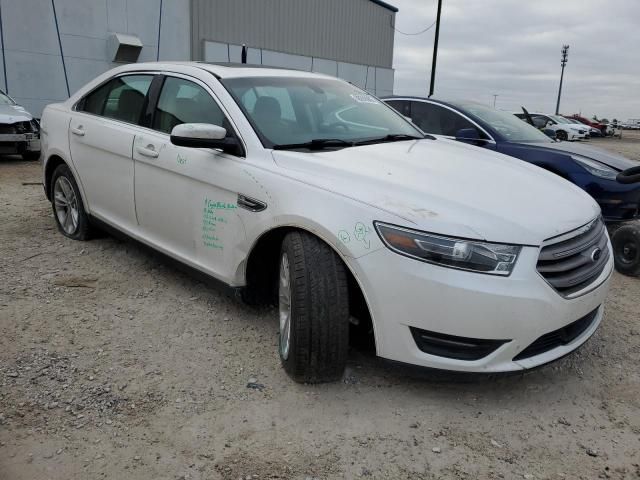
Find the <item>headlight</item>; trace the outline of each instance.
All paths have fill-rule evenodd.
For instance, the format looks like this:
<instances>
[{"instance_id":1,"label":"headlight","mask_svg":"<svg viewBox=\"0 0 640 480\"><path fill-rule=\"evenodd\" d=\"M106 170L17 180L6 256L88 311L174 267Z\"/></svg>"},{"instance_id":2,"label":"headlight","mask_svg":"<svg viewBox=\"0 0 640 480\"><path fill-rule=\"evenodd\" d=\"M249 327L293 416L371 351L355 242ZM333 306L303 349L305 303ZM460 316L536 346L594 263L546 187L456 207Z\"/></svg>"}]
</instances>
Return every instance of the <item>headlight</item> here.
<instances>
[{"instance_id":1,"label":"headlight","mask_svg":"<svg viewBox=\"0 0 640 480\"><path fill-rule=\"evenodd\" d=\"M491 243L447 237L413 230L383 223L374 222L378 234L386 246L397 253L422 261L447 267L495 275L508 276L514 268L521 247L510 245Z\"/></svg>"},{"instance_id":2,"label":"headlight","mask_svg":"<svg viewBox=\"0 0 640 480\"><path fill-rule=\"evenodd\" d=\"M619 172L608 166L599 162L582 156L572 155L571 158L584 168L590 173L598 177L611 180L615 180Z\"/></svg>"}]
</instances>

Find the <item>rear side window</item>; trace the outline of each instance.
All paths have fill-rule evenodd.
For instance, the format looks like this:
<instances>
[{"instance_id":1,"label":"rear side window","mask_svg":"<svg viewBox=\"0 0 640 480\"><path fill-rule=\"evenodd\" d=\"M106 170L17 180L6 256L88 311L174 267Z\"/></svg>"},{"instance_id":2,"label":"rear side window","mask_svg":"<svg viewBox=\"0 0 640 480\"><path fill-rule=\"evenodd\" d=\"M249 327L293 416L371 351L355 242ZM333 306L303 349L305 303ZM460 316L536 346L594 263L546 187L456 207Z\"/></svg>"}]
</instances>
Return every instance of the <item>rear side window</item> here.
<instances>
[{"instance_id":1,"label":"rear side window","mask_svg":"<svg viewBox=\"0 0 640 480\"><path fill-rule=\"evenodd\" d=\"M216 102L206 90L197 84L181 78L167 77L163 86L154 115L153 128L161 132L170 133L175 126L185 123L206 123L228 128L225 122L225 116Z\"/></svg>"},{"instance_id":2,"label":"rear side window","mask_svg":"<svg viewBox=\"0 0 640 480\"><path fill-rule=\"evenodd\" d=\"M385 100L385 102L392 107L401 114L406 117L411 118L411 103L406 100Z\"/></svg>"},{"instance_id":3,"label":"rear side window","mask_svg":"<svg viewBox=\"0 0 640 480\"><path fill-rule=\"evenodd\" d=\"M457 113L441 106L423 102L412 102L411 107L411 116L413 123L426 133L443 135L455 137L458 130L465 129L477 129L476 126ZM478 133L483 136L481 132Z\"/></svg>"},{"instance_id":4,"label":"rear side window","mask_svg":"<svg viewBox=\"0 0 640 480\"><path fill-rule=\"evenodd\" d=\"M82 102L80 110L85 112L134 124L139 123L146 96L153 79L152 75L129 75L115 78L87 95Z\"/></svg>"}]
</instances>

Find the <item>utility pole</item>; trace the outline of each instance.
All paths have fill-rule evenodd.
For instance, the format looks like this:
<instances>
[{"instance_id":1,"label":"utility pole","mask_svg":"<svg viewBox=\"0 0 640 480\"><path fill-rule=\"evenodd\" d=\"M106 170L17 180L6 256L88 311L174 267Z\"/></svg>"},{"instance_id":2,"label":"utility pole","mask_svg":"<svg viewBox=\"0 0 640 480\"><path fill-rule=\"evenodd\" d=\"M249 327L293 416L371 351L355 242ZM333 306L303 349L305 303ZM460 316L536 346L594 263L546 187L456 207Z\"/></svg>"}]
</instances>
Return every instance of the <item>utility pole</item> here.
<instances>
[{"instance_id":1,"label":"utility pole","mask_svg":"<svg viewBox=\"0 0 640 480\"><path fill-rule=\"evenodd\" d=\"M434 92L435 80L436 67L439 35L440 21L441 16L442 0L438 0L437 16L436 23L435 36L433 52L433 56L431 73L431 77L430 88L428 97L432 96Z\"/></svg>"},{"instance_id":2,"label":"utility pole","mask_svg":"<svg viewBox=\"0 0 640 480\"><path fill-rule=\"evenodd\" d=\"M493 104L493 108L497 107L496 106L496 100L499 95L497 94L493 94L494 99Z\"/></svg>"},{"instance_id":3,"label":"utility pole","mask_svg":"<svg viewBox=\"0 0 640 480\"><path fill-rule=\"evenodd\" d=\"M564 70L567 63L567 59L568 55L569 45L563 45L561 53L562 53L561 62L561 76L558 94L556 109L555 114L559 116L559 111L562 88L564 71Z\"/></svg>"}]
</instances>

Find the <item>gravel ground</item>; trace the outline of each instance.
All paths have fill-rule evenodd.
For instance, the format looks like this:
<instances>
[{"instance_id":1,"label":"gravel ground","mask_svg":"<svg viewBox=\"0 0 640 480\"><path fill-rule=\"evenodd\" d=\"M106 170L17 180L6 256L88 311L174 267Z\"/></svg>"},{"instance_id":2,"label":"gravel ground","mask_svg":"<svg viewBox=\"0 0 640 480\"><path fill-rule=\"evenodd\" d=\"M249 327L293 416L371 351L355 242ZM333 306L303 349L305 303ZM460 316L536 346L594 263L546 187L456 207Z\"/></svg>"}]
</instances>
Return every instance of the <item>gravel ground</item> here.
<instances>
[{"instance_id":1,"label":"gravel ground","mask_svg":"<svg viewBox=\"0 0 640 480\"><path fill-rule=\"evenodd\" d=\"M599 331L579 352L549 366L525 374L497 377L443 375L386 364L367 351L352 349L344 381L317 386L295 384L282 372L277 355L277 322L275 310L255 310L245 307L219 288L200 282L140 245L107 237L83 243L69 240L58 233L40 185L40 165L13 158L0 158L0 443L0 479L284 479L365 478L458 479L495 478L556 479L640 479L640 331L639 318L640 280L615 274L605 319ZM640 160L640 132L625 132L625 138L590 141Z\"/></svg>"}]
</instances>

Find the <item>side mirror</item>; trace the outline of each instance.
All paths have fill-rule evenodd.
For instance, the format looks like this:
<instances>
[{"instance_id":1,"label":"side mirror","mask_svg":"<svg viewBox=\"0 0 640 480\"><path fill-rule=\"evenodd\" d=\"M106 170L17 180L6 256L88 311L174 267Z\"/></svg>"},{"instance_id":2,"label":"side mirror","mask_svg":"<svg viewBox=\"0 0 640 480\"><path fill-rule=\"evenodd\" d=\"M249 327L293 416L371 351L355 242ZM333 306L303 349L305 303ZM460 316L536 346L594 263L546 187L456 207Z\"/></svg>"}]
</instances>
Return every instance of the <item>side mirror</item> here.
<instances>
[{"instance_id":1,"label":"side mirror","mask_svg":"<svg viewBox=\"0 0 640 480\"><path fill-rule=\"evenodd\" d=\"M170 140L173 145L194 148L205 148L220 149L228 153L236 155L241 155L242 149L238 141L235 137L227 137L227 132L225 128L213 124L195 123L186 123L175 126L171 133Z\"/></svg>"},{"instance_id":2,"label":"side mirror","mask_svg":"<svg viewBox=\"0 0 640 480\"><path fill-rule=\"evenodd\" d=\"M549 129L547 128L543 130L543 133L549 137L555 140L556 138L556 133L553 129Z\"/></svg>"},{"instance_id":3,"label":"side mirror","mask_svg":"<svg viewBox=\"0 0 640 480\"><path fill-rule=\"evenodd\" d=\"M474 128L465 128L457 131L455 136L456 140L466 142L477 142L484 140L480 136L478 131Z\"/></svg>"}]
</instances>

